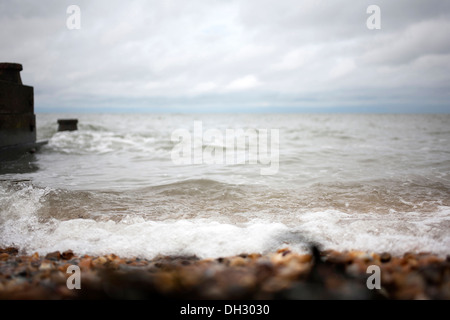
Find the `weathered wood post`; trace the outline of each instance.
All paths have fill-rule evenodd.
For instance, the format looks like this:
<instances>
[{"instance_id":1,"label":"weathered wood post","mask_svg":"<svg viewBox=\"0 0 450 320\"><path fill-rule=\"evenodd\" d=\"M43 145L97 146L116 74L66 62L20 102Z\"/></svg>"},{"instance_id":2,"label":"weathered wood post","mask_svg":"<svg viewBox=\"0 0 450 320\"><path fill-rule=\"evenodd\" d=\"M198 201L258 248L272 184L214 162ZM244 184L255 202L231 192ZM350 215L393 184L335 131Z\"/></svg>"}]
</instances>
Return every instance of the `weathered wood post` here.
<instances>
[{"instance_id":1,"label":"weathered wood post","mask_svg":"<svg viewBox=\"0 0 450 320\"><path fill-rule=\"evenodd\" d=\"M19 72L23 69L21 64L13 63L0 63L0 148L19 145L32 144L36 144L36 123L34 111L34 92L33 87L23 85Z\"/></svg>"},{"instance_id":2,"label":"weathered wood post","mask_svg":"<svg viewBox=\"0 0 450 320\"><path fill-rule=\"evenodd\" d=\"M74 131L78 129L77 126L78 120L76 119L58 119L58 131Z\"/></svg>"}]
</instances>

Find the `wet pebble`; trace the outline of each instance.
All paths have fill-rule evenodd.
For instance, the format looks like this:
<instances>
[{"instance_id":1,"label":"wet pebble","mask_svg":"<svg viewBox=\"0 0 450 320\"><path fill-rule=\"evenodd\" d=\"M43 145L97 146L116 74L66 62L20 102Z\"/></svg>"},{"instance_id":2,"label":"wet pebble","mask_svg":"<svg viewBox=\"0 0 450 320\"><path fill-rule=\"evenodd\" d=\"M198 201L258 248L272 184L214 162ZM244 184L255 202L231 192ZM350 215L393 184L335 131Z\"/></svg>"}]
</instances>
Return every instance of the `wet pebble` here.
<instances>
[{"instance_id":1,"label":"wet pebble","mask_svg":"<svg viewBox=\"0 0 450 320\"><path fill-rule=\"evenodd\" d=\"M184 257L158 256L151 260L137 258L123 258L111 253L103 256L78 256L70 250L50 253L43 258L37 253L27 256L18 256L16 250L0 249L0 298L29 297L39 293L39 298L75 298L79 292L67 290L65 282L68 277L66 270L72 264L79 265L82 271L83 294L94 297L146 297L150 296L197 299L271 299L278 296L282 292L295 288L297 297L312 297L312 292L299 290L318 288L317 280L321 283L320 296L337 297L331 293L347 297L360 293L366 293L360 297L370 298L366 285L367 275L366 270L369 265L376 264L380 266L383 297L391 299L426 299L433 298L450 299L450 265L448 261L430 253L407 253L400 257L385 252L380 254L359 251L339 252L330 250L320 252L319 261L310 254L298 254L286 247L275 252L267 254L249 253L215 259L199 259L195 257ZM361 286L365 291L360 292Z\"/></svg>"},{"instance_id":2,"label":"wet pebble","mask_svg":"<svg viewBox=\"0 0 450 320\"><path fill-rule=\"evenodd\" d=\"M64 251L61 255L62 259L66 260L70 260L74 255L73 251L71 250L68 250Z\"/></svg>"},{"instance_id":3,"label":"wet pebble","mask_svg":"<svg viewBox=\"0 0 450 320\"><path fill-rule=\"evenodd\" d=\"M5 248L0 248L0 253L6 253L11 255L15 255L18 254L19 250L16 248L12 247L9 247Z\"/></svg>"},{"instance_id":4,"label":"wet pebble","mask_svg":"<svg viewBox=\"0 0 450 320\"><path fill-rule=\"evenodd\" d=\"M381 254L380 257L380 261L384 263L386 263L390 261L391 259L391 255L389 253L385 252Z\"/></svg>"},{"instance_id":5,"label":"wet pebble","mask_svg":"<svg viewBox=\"0 0 450 320\"><path fill-rule=\"evenodd\" d=\"M49 270L53 269L54 268L53 264L49 261L45 260L40 264L39 269L40 271Z\"/></svg>"},{"instance_id":6,"label":"wet pebble","mask_svg":"<svg viewBox=\"0 0 450 320\"><path fill-rule=\"evenodd\" d=\"M1 253L0 256L0 261L7 261L9 259L10 255L7 253Z\"/></svg>"},{"instance_id":7,"label":"wet pebble","mask_svg":"<svg viewBox=\"0 0 450 320\"><path fill-rule=\"evenodd\" d=\"M50 260L56 261L60 259L61 259L61 255L59 251L55 251L55 252L48 253L45 257L45 259Z\"/></svg>"}]
</instances>

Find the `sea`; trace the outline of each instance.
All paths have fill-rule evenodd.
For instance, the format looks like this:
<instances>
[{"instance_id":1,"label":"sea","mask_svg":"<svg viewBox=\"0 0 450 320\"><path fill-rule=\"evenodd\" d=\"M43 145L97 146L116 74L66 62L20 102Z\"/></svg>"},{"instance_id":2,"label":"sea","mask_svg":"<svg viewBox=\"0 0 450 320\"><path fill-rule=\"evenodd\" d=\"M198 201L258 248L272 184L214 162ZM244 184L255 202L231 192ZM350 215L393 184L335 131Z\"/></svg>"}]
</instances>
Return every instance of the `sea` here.
<instances>
[{"instance_id":1,"label":"sea","mask_svg":"<svg viewBox=\"0 0 450 320\"><path fill-rule=\"evenodd\" d=\"M429 252L444 256L450 254L450 114L193 114L48 114L36 114L38 140L49 140L38 151L0 162L0 247L14 246L26 254L71 250L78 254L100 255L112 253L125 257L153 258L159 255L194 255L200 258L214 258L247 253L268 253L284 248L303 254L313 243L325 250L355 250L402 255L407 252ZM57 119L78 118L78 131L58 131Z\"/></svg>"}]
</instances>

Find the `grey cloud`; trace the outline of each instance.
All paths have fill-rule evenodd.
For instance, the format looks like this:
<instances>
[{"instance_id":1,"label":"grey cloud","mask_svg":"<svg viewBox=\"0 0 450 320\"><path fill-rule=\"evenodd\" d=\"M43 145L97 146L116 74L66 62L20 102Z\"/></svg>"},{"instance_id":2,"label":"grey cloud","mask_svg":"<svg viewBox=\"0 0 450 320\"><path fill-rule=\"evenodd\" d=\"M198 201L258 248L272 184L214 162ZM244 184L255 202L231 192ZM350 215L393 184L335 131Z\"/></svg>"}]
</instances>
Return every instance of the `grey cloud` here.
<instances>
[{"instance_id":1,"label":"grey cloud","mask_svg":"<svg viewBox=\"0 0 450 320\"><path fill-rule=\"evenodd\" d=\"M377 1L382 13L382 29L374 31L366 29L367 7L373 1L276 1L272 0L222 1L86 1L5 1L0 4L0 39L3 44L0 50L0 60L21 62L24 66L23 81L35 87L37 109L74 108L78 105L131 108L160 107L185 108L220 106L228 110L239 110L243 107L278 106L300 107L356 105L366 103L391 105L421 103L431 99L443 110L449 110L446 99L450 98L443 89L450 80L449 66L450 46L444 31L450 25L450 3L443 1ZM80 5L82 13L82 30L68 30L65 26L66 8L72 3Z\"/></svg>"}]
</instances>

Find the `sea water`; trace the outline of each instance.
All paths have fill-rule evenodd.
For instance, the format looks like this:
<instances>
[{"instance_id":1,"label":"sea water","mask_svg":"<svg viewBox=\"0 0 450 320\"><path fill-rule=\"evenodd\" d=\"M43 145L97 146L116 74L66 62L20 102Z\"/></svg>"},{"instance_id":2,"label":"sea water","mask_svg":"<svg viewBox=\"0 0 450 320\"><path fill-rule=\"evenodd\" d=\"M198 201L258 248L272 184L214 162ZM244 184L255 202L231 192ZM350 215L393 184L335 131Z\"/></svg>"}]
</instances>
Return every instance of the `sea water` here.
<instances>
[{"instance_id":1,"label":"sea water","mask_svg":"<svg viewBox=\"0 0 450 320\"><path fill-rule=\"evenodd\" d=\"M226 256L243 253L266 253L282 248L303 252L312 241L325 249L343 250L386 251L396 254L425 251L443 255L450 254L450 115L228 114L37 114L37 139L45 139L49 142L36 153L23 155L20 159L0 162L0 247L14 246L26 253L72 250L79 254L113 254L151 258L157 255L195 255L201 258ZM278 133L278 144L267 144L268 161L245 161L260 151L249 136L244 145L227 145L225 136L229 131L244 132L268 133ZM181 163L174 158L174 152L182 140L174 139L174 133L181 131L191 133L192 143L200 148L200 159ZM57 132L57 119L78 118L78 131ZM207 150L223 151L223 161L203 161ZM204 133L209 130L224 139L206 139ZM243 161L232 161L224 155L231 151ZM272 164L277 165L271 174L260 174ZM202 129L200 135L194 131L200 122Z\"/></svg>"}]
</instances>

